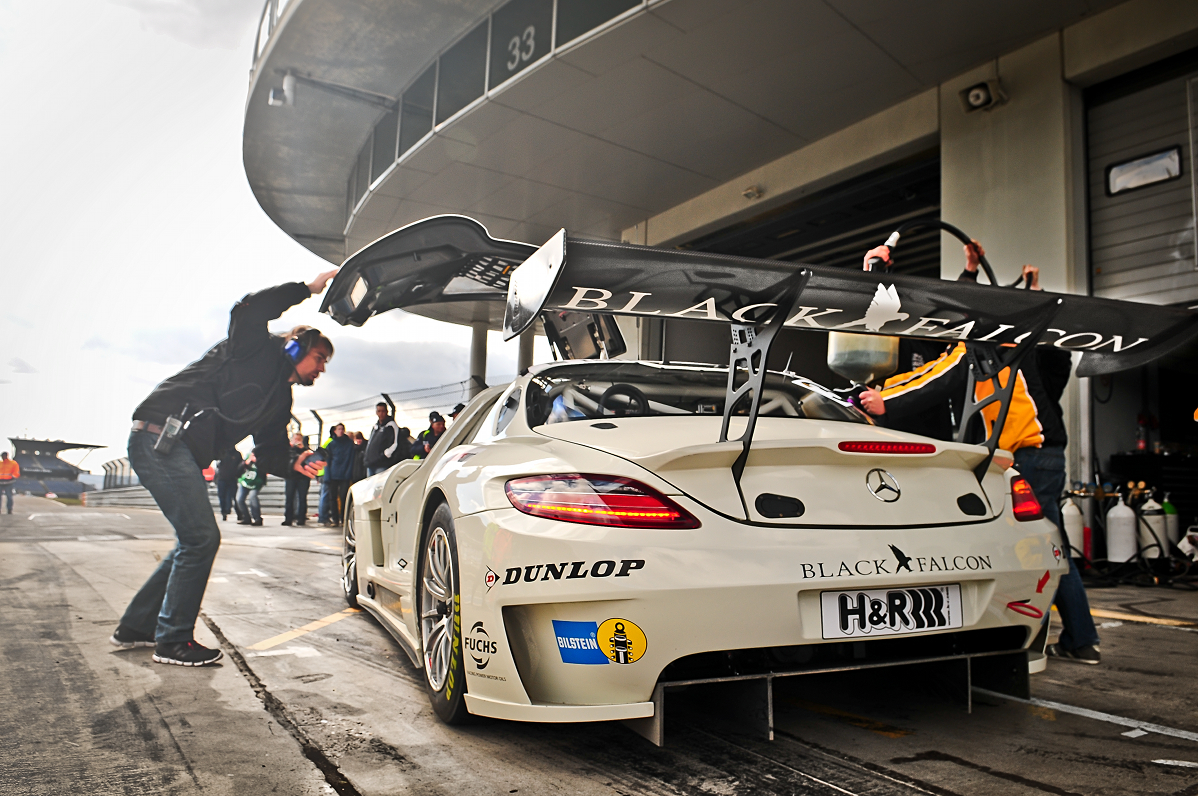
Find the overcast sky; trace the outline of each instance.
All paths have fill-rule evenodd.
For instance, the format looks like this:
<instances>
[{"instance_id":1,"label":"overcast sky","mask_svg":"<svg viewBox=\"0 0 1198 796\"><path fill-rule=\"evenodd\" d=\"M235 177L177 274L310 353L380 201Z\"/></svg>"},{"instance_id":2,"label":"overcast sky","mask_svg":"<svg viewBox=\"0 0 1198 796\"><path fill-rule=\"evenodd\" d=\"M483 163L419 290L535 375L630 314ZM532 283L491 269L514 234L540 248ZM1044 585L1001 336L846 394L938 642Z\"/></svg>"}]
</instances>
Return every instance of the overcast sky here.
<instances>
[{"instance_id":1,"label":"overcast sky","mask_svg":"<svg viewBox=\"0 0 1198 796\"><path fill-rule=\"evenodd\" d=\"M288 281L309 280L329 265L281 232L260 209L249 188L241 162L241 137L253 33L263 0L0 0L0 85L6 106L0 138L0 436L33 436L110 446L90 454L83 465L99 473L102 462L124 455L132 410L159 381L179 370L225 336L229 309L244 293ZM315 297L282 316L277 329L308 322L332 336L338 349L329 371L313 388L295 388L297 415L376 394L451 383L468 376L468 330L396 312L373 319L361 329L343 328L319 313ZM489 382L507 381L515 371L516 346L491 335ZM413 432L425 427L423 418L412 417ZM445 395L445 410L457 399Z\"/></svg>"}]
</instances>

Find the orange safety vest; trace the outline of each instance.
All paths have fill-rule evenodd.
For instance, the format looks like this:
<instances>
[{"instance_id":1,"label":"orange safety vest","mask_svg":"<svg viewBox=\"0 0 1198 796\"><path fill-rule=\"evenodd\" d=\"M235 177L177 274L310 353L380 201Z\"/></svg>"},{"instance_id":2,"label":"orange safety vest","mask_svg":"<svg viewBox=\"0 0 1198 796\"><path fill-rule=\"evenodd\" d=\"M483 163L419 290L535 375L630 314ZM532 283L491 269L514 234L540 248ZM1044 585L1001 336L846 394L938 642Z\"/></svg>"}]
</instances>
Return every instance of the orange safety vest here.
<instances>
[{"instance_id":1,"label":"orange safety vest","mask_svg":"<svg viewBox=\"0 0 1198 796\"><path fill-rule=\"evenodd\" d=\"M20 468L16 461L12 459L0 460L0 482L6 482L18 479L20 476Z\"/></svg>"}]
</instances>

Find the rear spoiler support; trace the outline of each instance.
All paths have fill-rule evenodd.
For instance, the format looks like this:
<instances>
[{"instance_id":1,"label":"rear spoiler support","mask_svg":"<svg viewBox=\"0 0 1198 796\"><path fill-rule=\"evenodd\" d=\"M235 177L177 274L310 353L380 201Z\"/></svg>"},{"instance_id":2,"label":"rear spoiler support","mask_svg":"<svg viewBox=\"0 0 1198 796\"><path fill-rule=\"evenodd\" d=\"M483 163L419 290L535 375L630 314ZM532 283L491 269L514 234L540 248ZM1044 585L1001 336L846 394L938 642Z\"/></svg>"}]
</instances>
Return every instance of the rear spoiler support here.
<instances>
[{"instance_id":1,"label":"rear spoiler support","mask_svg":"<svg viewBox=\"0 0 1198 796\"><path fill-rule=\"evenodd\" d=\"M1059 312L1063 301L1058 298L1046 306L1043 313L1023 339L1015 346L1004 352L996 343L966 342L966 353L968 372L962 416L954 438L956 442L964 442L967 430L971 422L982 409L997 401L999 405L998 415L983 446L987 448L988 454L973 470L980 484L995 454L1008 414L1021 364L1027 355L1032 352ZM991 381L992 393L980 400L976 400L975 387L979 381ZM1008 367L1010 374L1004 387L999 380L999 374Z\"/></svg>"},{"instance_id":2,"label":"rear spoiler support","mask_svg":"<svg viewBox=\"0 0 1198 796\"><path fill-rule=\"evenodd\" d=\"M742 443L742 450L733 464L732 473L746 517L750 516L741 485L741 478L747 462L760 406L769 353L777 334L791 314L812 273L806 269L801 269L785 282L780 294L772 303L777 306L763 320L754 323L732 324L728 377L719 442L729 442L728 431L734 408L751 392L752 398L744 432L737 440ZM744 382L736 387L737 375L742 369L748 374Z\"/></svg>"}]
</instances>

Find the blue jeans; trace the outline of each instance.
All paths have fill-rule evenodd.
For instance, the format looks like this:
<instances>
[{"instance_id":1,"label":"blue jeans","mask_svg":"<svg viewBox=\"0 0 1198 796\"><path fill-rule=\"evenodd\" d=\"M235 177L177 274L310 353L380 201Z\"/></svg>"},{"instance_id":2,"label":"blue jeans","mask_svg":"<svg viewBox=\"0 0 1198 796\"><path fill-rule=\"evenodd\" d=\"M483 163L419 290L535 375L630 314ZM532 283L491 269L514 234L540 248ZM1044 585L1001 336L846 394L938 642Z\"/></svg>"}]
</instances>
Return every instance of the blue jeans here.
<instances>
[{"instance_id":1,"label":"blue jeans","mask_svg":"<svg viewBox=\"0 0 1198 796\"><path fill-rule=\"evenodd\" d=\"M383 472L389 467L385 466L379 467L367 467L367 477L372 476L381 472Z\"/></svg>"},{"instance_id":2,"label":"blue jeans","mask_svg":"<svg viewBox=\"0 0 1198 796\"><path fill-rule=\"evenodd\" d=\"M237 481L232 481L216 480L218 495L218 499L220 512L224 518L233 510L234 501L237 488ZM240 510L238 509L237 514L240 519Z\"/></svg>"},{"instance_id":3,"label":"blue jeans","mask_svg":"<svg viewBox=\"0 0 1198 796\"><path fill-rule=\"evenodd\" d=\"M13 506L14 485L10 482L6 482L4 483L0 483L0 495L7 495L7 513L12 514Z\"/></svg>"},{"instance_id":4,"label":"blue jeans","mask_svg":"<svg viewBox=\"0 0 1198 796\"><path fill-rule=\"evenodd\" d=\"M307 496L310 484L310 478L295 476L288 476L285 481L285 511L284 522L294 522L300 524L305 524L307 517Z\"/></svg>"},{"instance_id":5,"label":"blue jeans","mask_svg":"<svg viewBox=\"0 0 1198 796\"><path fill-rule=\"evenodd\" d=\"M319 519L321 523L329 522L340 523L342 519L341 515L348 492L349 481L331 479L326 476L322 480L322 486L319 507Z\"/></svg>"},{"instance_id":6,"label":"blue jeans","mask_svg":"<svg viewBox=\"0 0 1198 796\"><path fill-rule=\"evenodd\" d=\"M1069 562L1069 572L1061 578L1054 602L1058 609L1063 628L1059 640L1060 647L1070 650L1099 644L1099 638L1094 624L1083 583L1070 555L1070 549L1062 529L1059 501L1065 485L1065 462L1064 449L1060 447L1021 448L1014 453L1016 468L1031 486L1043 509L1045 517L1054 523L1059 530L1061 547Z\"/></svg>"},{"instance_id":7,"label":"blue jeans","mask_svg":"<svg viewBox=\"0 0 1198 796\"><path fill-rule=\"evenodd\" d=\"M251 520L254 522L261 522L261 517L259 495L261 489L251 489L243 485L239 485L237 494L236 503L240 511L239 520Z\"/></svg>"},{"instance_id":8,"label":"blue jeans","mask_svg":"<svg viewBox=\"0 0 1198 796\"><path fill-rule=\"evenodd\" d=\"M220 532L210 505L207 483L186 445L178 440L169 454L161 455L152 450L157 436L145 431L131 433L128 445L129 460L142 485L149 491L174 529L177 542L133 598L120 621L123 626L154 637L159 644L190 641L212 565L220 544Z\"/></svg>"}]
</instances>

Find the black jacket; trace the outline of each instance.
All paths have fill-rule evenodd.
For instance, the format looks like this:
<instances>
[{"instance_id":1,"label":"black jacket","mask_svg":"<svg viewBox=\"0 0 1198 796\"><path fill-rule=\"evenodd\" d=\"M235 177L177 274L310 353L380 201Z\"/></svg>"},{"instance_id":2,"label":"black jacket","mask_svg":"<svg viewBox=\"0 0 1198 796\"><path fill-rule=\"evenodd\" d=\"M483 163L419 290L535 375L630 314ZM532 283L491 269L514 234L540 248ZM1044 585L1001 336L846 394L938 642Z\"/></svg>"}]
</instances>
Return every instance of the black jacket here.
<instances>
[{"instance_id":1,"label":"black jacket","mask_svg":"<svg viewBox=\"0 0 1198 796\"><path fill-rule=\"evenodd\" d=\"M289 448L288 467L287 478L296 479L310 482L310 478L298 472L294 469L299 457L311 450L305 442L297 446L294 445Z\"/></svg>"},{"instance_id":2,"label":"black jacket","mask_svg":"<svg viewBox=\"0 0 1198 796\"><path fill-rule=\"evenodd\" d=\"M235 483L245 469L243 457L237 449L230 447L220 459L217 464L215 480Z\"/></svg>"},{"instance_id":3,"label":"black jacket","mask_svg":"<svg viewBox=\"0 0 1198 796\"><path fill-rule=\"evenodd\" d=\"M398 432L399 428L393 418L388 418L385 423L376 423L372 430L365 452L365 463L367 467L374 468L387 467L400 461L410 453L410 446L406 439L400 441Z\"/></svg>"},{"instance_id":4,"label":"black jacket","mask_svg":"<svg viewBox=\"0 0 1198 796\"><path fill-rule=\"evenodd\" d=\"M217 451L223 451L252 433L259 468L275 475L286 476L289 450L287 427L292 405L290 377L294 372L293 363L283 350L284 339L270 334L266 324L312 294L303 282L282 285L247 295L232 308L228 337L209 350L203 357L158 385L133 413L133 419L162 424L168 415L179 416L187 406L186 428L183 438L200 468L208 465Z\"/></svg>"}]
</instances>

